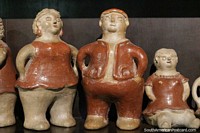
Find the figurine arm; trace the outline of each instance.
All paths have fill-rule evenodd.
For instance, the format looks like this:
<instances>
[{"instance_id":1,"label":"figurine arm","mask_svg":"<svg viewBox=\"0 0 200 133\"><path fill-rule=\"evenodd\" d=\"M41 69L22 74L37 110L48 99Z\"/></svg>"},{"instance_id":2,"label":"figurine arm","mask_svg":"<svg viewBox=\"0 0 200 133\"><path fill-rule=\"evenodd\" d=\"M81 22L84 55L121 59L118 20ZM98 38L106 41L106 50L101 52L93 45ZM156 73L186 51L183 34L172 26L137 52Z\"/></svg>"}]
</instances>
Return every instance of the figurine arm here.
<instances>
[{"instance_id":1,"label":"figurine arm","mask_svg":"<svg viewBox=\"0 0 200 133\"><path fill-rule=\"evenodd\" d=\"M155 101L156 99L156 98L153 92L152 87L153 86L145 86L145 91L147 95L150 100Z\"/></svg>"},{"instance_id":2,"label":"figurine arm","mask_svg":"<svg viewBox=\"0 0 200 133\"><path fill-rule=\"evenodd\" d=\"M89 53L90 49L87 47L83 47L79 50L78 54L77 59L79 67L81 71L84 71L87 67L85 64L85 60L88 55L89 57Z\"/></svg>"},{"instance_id":3,"label":"figurine arm","mask_svg":"<svg viewBox=\"0 0 200 133\"><path fill-rule=\"evenodd\" d=\"M0 50L0 66L6 58L7 54L7 52L6 48L1 47Z\"/></svg>"},{"instance_id":4,"label":"figurine arm","mask_svg":"<svg viewBox=\"0 0 200 133\"><path fill-rule=\"evenodd\" d=\"M190 94L190 89L189 84L190 83L187 82L183 83L184 90L183 95L183 96L182 100L185 101L186 101Z\"/></svg>"},{"instance_id":5,"label":"figurine arm","mask_svg":"<svg viewBox=\"0 0 200 133\"><path fill-rule=\"evenodd\" d=\"M137 66L137 76L142 77L147 67L148 63L148 59L146 54L142 49L137 47L134 51L133 49L133 58L136 58L138 63Z\"/></svg>"},{"instance_id":6,"label":"figurine arm","mask_svg":"<svg viewBox=\"0 0 200 133\"><path fill-rule=\"evenodd\" d=\"M73 69L77 77L78 75L77 64L76 59L77 61L77 56L78 52L77 48L73 47L75 46L70 45L69 46L71 50L72 57L73 65Z\"/></svg>"},{"instance_id":7,"label":"figurine arm","mask_svg":"<svg viewBox=\"0 0 200 133\"><path fill-rule=\"evenodd\" d=\"M199 87L200 85L200 77L196 79L193 84L192 89L192 96L198 107L199 109L200 107L200 99L197 94L198 85Z\"/></svg>"},{"instance_id":8,"label":"figurine arm","mask_svg":"<svg viewBox=\"0 0 200 133\"><path fill-rule=\"evenodd\" d=\"M16 58L16 66L18 71L20 75L20 79L22 79L23 81L25 74L25 64L28 58L30 58L34 55L35 49L31 44L24 46L18 53L17 57Z\"/></svg>"}]
</instances>

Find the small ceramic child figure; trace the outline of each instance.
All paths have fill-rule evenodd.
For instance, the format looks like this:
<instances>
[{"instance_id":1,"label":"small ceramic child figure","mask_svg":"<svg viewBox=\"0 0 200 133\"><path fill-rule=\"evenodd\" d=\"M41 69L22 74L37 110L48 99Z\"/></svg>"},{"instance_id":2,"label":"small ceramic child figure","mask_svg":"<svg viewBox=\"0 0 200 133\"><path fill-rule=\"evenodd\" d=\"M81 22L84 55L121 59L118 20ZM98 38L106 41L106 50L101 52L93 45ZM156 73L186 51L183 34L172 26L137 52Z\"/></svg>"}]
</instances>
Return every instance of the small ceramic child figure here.
<instances>
[{"instance_id":1,"label":"small ceramic child figure","mask_svg":"<svg viewBox=\"0 0 200 133\"><path fill-rule=\"evenodd\" d=\"M24 46L19 52L16 59L16 65L19 72L20 76L16 84L19 90L20 97L24 111L25 117L24 127L29 129L40 130L45 130L50 127L49 123L46 118L46 114L47 108L51 105L50 107L51 123L58 126L69 127L73 126L76 124L75 120L72 115L72 108L75 95L76 91L76 85L78 81L78 74L76 66L76 57L78 52L76 48L66 43L59 38L62 34L62 30L63 24L59 12L53 9L44 9L38 13L33 23L33 31L37 36L35 40L29 44ZM71 61L71 57L73 60L73 67Z\"/></svg>"},{"instance_id":2,"label":"small ceramic child figure","mask_svg":"<svg viewBox=\"0 0 200 133\"><path fill-rule=\"evenodd\" d=\"M10 49L7 45L2 39L4 35L4 29L2 20L0 17L0 127L10 126L11 125L15 124L15 121L14 110L16 99L15 88L16 76L16 72L14 67Z\"/></svg>"},{"instance_id":3,"label":"small ceramic child figure","mask_svg":"<svg viewBox=\"0 0 200 133\"><path fill-rule=\"evenodd\" d=\"M195 118L194 111L190 109L189 108L186 101L190 93L190 87L189 89L188 79L186 78L178 72L176 70L176 66L178 62L178 60L177 53L172 49L167 49L163 48L156 51L154 59L154 63L157 69L156 72L151 75L147 80L145 84L145 90L147 95L151 101L146 108L143 113L145 118L148 123L152 125L157 126L160 128L169 128L173 127L184 126L190 128L199 128L199 119Z\"/></svg>"},{"instance_id":4,"label":"small ceramic child figure","mask_svg":"<svg viewBox=\"0 0 200 133\"><path fill-rule=\"evenodd\" d=\"M128 16L124 11L117 9L108 9L102 13L100 18L99 25L102 30L102 38L96 41L91 43L84 46L79 50L78 57L78 62L83 78L82 82L84 89L86 93L87 103L87 117L84 125L86 129L98 129L104 127L108 124L108 113L111 103L115 104L117 111L118 118L117 121L117 125L120 129L127 130L132 130L136 128L140 125L140 118L142 111L143 87L144 81L142 77L147 67L147 57L145 52L139 47L133 44L130 40L125 37L127 28L129 24ZM85 60L88 56L90 60L88 65L86 65Z\"/></svg>"}]
</instances>

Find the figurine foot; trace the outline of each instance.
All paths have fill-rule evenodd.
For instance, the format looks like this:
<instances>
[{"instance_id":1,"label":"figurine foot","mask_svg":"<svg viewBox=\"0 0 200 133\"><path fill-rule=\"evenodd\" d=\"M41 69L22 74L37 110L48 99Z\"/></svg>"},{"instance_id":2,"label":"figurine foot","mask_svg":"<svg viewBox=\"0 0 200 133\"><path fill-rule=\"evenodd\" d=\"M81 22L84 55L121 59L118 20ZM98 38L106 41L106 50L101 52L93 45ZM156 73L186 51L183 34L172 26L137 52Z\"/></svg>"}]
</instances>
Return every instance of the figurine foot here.
<instances>
[{"instance_id":1,"label":"figurine foot","mask_svg":"<svg viewBox=\"0 0 200 133\"><path fill-rule=\"evenodd\" d=\"M200 117L200 109L198 109L197 111L196 109L195 115L198 117Z\"/></svg>"},{"instance_id":2,"label":"figurine foot","mask_svg":"<svg viewBox=\"0 0 200 133\"><path fill-rule=\"evenodd\" d=\"M4 127L12 125L14 125L16 122L14 115L15 114L3 114L1 115L0 116L0 127Z\"/></svg>"},{"instance_id":3,"label":"figurine foot","mask_svg":"<svg viewBox=\"0 0 200 133\"><path fill-rule=\"evenodd\" d=\"M117 121L117 127L118 127L123 130L132 130L138 128L140 124L140 119L136 119L123 117L119 117Z\"/></svg>"},{"instance_id":4,"label":"figurine foot","mask_svg":"<svg viewBox=\"0 0 200 133\"><path fill-rule=\"evenodd\" d=\"M88 115L85 122L84 127L87 129L99 129L104 127L108 125L108 120L106 120L103 116L93 115Z\"/></svg>"},{"instance_id":5,"label":"figurine foot","mask_svg":"<svg viewBox=\"0 0 200 133\"><path fill-rule=\"evenodd\" d=\"M43 130L47 130L50 126L49 122L46 120L34 120L30 121L29 119L29 121L25 120L24 127L28 129L39 130L37 131Z\"/></svg>"},{"instance_id":6,"label":"figurine foot","mask_svg":"<svg viewBox=\"0 0 200 133\"><path fill-rule=\"evenodd\" d=\"M76 122L74 118L72 117L74 116L68 115L70 116L65 116L61 115L59 116L55 117L57 118L53 117L51 119L51 123L54 125L64 127L71 127L76 125Z\"/></svg>"},{"instance_id":7,"label":"figurine foot","mask_svg":"<svg viewBox=\"0 0 200 133\"><path fill-rule=\"evenodd\" d=\"M162 122L162 123L158 125L160 129L161 128L166 129L171 128L171 124L165 121L166 122Z\"/></svg>"},{"instance_id":8,"label":"figurine foot","mask_svg":"<svg viewBox=\"0 0 200 133\"><path fill-rule=\"evenodd\" d=\"M192 128L198 129L200 125L200 120L197 118L195 118L189 125L189 126L187 127Z\"/></svg>"}]
</instances>

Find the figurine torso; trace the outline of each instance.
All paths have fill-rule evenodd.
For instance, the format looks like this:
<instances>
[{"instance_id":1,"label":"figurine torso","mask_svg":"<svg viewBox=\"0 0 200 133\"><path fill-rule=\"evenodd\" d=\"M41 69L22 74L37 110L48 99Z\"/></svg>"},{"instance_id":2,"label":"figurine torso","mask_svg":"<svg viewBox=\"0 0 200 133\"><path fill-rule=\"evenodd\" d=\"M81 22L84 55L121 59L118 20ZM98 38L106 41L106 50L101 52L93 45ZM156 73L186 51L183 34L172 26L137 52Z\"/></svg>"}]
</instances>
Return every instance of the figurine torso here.
<instances>
[{"instance_id":1,"label":"figurine torso","mask_svg":"<svg viewBox=\"0 0 200 133\"><path fill-rule=\"evenodd\" d=\"M15 87L16 75L16 71L14 67L12 59L11 52L7 45L3 43L1 43L0 46L2 48L6 48L7 50L7 55L6 59L3 63L3 64L0 65L0 93L9 92L15 92L15 88L14 85Z\"/></svg>"},{"instance_id":2,"label":"figurine torso","mask_svg":"<svg viewBox=\"0 0 200 133\"><path fill-rule=\"evenodd\" d=\"M90 62L86 70L83 71L83 75L92 79L102 79L103 81L110 80L125 80L133 78L137 75L137 68L135 62L133 58L133 51L137 51L141 50L140 48L134 45L128 40L123 42L122 42L111 47L106 42L102 41L98 41L87 45L82 48L79 52L79 56L82 56L82 51L90 51L86 54L88 54L90 58ZM135 54L135 58L136 58L140 55ZM140 66L146 69L146 63L145 66ZM141 52L140 54L145 54ZM145 61L147 60L146 58Z\"/></svg>"},{"instance_id":3,"label":"figurine torso","mask_svg":"<svg viewBox=\"0 0 200 133\"><path fill-rule=\"evenodd\" d=\"M65 86L71 86L77 84L78 80L72 68L71 63L71 51L69 46L62 42L54 43L45 43L36 41L31 44L34 46L35 50L35 56L31 59L29 61L26 66L25 80L23 81L18 80L18 85L23 88L35 88L40 86L41 87L53 89L57 88L61 88Z\"/></svg>"}]
</instances>

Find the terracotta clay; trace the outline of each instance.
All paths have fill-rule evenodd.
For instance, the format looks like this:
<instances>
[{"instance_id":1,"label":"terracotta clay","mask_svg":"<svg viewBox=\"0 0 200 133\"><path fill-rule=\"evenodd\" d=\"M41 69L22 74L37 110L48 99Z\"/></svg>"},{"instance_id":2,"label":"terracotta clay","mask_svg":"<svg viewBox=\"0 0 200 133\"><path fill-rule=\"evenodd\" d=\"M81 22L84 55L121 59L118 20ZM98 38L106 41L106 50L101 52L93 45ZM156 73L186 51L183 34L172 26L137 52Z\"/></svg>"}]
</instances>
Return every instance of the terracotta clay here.
<instances>
[{"instance_id":1,"label":"terracotta clay","mask_svg":"<svg viewBox=\"0 0 200 133\"><path fill-rule=\"evenodd\" d=\"M16 99L15 87L16 77L16 72L13 64L11 52L10 48L8 46L2 39L4 35L4 29L2 20L0 17L0 127L10 126L11 125L15 124L16 120L15 122L14 110Z\"/></svg>"},{"instance_id":2,"label":"terracotta clay","mask_svg":"<svg viewBox=\"0 0 200 133\"><path fill-rule=\"evenodd\" d=\"M163 48L158 50L155 54L154 61L154 63L157 69L156 72L151 75L147 80L145 84L145 90L147 95L151 101L143 112L145 118L148 123L152 125L157 126L160 128L167 128L183 126L190 128L199 128L199 119L195 118L194 111L189 108L186 101L189 96L190 92L189 84L188 83L188 79L186 78L178 72L176 70L176 66L178 62L178 60L177 53L172 49L167 49Z\"/></svg>"},{"instance_id":3,"label":"terracotta clay","mask_svg":"<svg viewBox=\"0 0 200 133\"><path fill-rule=\"evenodd\" d=\"M49 123L46 118L46 112L48 107L50 106L51 123L58 126L69 127L73 126L76 124L75 120L72 115L72 108L75 95L76 91L76 85L78 81L78 74L76 66L76 58L78 51L74 46L68 44L60 39L60 37L62 34L62 27L63 25L59 12L53 9L44 9L38 13L33 23L33 31L37 36L35 40L29 44L24 46L19 52L16 59L16 65L20 75L19 79L17 81L16 86L18 87L21 101L23 106L25 117L24 127L29 129L40 130L45 130L50 127ZM73 62L73 66L71 63L71 57Z\"/></svg>"},{"instance_id":4,"label":"terracotta clay","mask_svg":"<svg viewBox=\"0 0 200 133\"><path fill-rule=\"evenodd\" d=\"M110 9L103 12L99 21L99 25L102 29L102 38L96 41L91 43L84 46L79 50L78 57L78 62L83 78L82 83L86 94L87 102L87 117L84 125L86 129L98 129L103 127L108 124L108 113L111 103L115 104L117 111L118 118L117 121L117 125L120 129L129 130L135 129L139 126L140 122L141 111L143 94L143 85L144 81L142 77L147 66L147 57L144 51L139 47L133 44L130 40L125 37L127 28L129 24L128 16L124 11L117 9ZM88 65L84 62L88 56L89 58L89 63Z\"/></svg>"}]
</instances>

